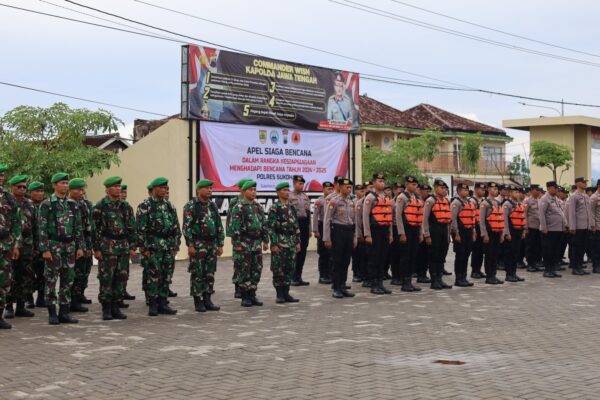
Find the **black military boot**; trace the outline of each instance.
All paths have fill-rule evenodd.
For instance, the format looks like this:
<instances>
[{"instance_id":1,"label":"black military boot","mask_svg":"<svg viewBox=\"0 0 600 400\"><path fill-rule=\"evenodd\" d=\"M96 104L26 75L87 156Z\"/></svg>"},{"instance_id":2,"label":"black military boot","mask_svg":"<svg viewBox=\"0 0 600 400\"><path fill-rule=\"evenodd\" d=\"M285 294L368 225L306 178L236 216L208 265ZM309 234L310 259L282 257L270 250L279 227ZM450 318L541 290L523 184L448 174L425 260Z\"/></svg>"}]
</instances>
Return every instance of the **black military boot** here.
<instances>
[{"instance_id":1,"label":"black military boot","mask_svg":"<svg viewBox=\"0 0 600 400\"><path fill-rule=\"evenodd\" d=\"M29 309L33 309L35 308L35 304L33 296L33 294L29 294L27 297L26 307Z\"/></svg>"},{"instance_id":2,"label":"black military boot","mask_svg":"<svg viewBox=\"0 0 600 400\"><path fill-rule=\"evenodd\" d=\"M118 305L118 302L112 302L111 305L111 309L112 317L115 319L119 319L123 320L127 318L127 316L123 313L121 311Z\"/></svg>"},{"instance_id":3,"label":"black military boot","mask_svg":"<svg viewBox=\"0 0 600 400\"><path fill-rule=\"evenodd\" d=\"M59 309L59 313L58 318L60 323L78 323L79 321L69 315L69 311L70 307L68 304L61 304Z\"/></svg>"},{"instance_id":4,"label":"black military boot","mask_svg":"<svg viewBox=\"0 0 600 400\"><path fill-rule=\"evenodd\" d=\"M242 295L238 284L236 282L235 287L234 298L242 298Z\"/></svg>"},{"instance_id":5,"label":"black military boot","mask_svg":"<svg viewBox=\"0 0 600 400\"><path fill-rule=\"evenodd\" d=\"M386 288L383 284L383 280L379 280L378 282L378 286L379 286L382 291L383 289L384 294L392 294L392 291Z\"/></svg>"},{"instance_id":6,"label":"black military boot","mask_svg":"<svg viewBox=\"0 0 600 400\"><path fill-rule=\"evenodd\" d=\"M92 300L87 298L83 292L79 297L79 300L80 304L92 304Z\"/></svg>"},{"instance_id":7,"label":"black military boot","mask_svg":"<svg viewBox=\"0 0 600 400\"><path fill-rule=\"evenodd\" d=\"M275 287L276 291L276 303L278 304L282 304L286 302L283 293L283 287L279 286L278 286Z\"/></svg>"},{"instance_id":8,"label":"black military boot","mask_svg":"<svg viewBox=\"0 0 600 400\"><path fill-rule=\"evenodd\" d=\"M77 296L74 296L71 302L70 309L71 312L88 312L88 308L81 305L80 300L81 299Z\"/></svg>"},{"instance_id":9,"label":"black military boot","mask_svg":"<svg viewBox=\"0 0 600 400\"><path fill-rule=\"evenodd\" d=\"M158 316L159 312L158 311L158 299L156 298L149 298L148 300L149 306L149 310L148 315L151 316Z\"/></svg>"},{"instance_id":10,"label":"black military boot","mask_svg":"<svg viewBox=\"0 0 600 400\"><path fill-rule=\"evenodd\" d=\"M170 307L167 303L167 302L166 298L159 297L158 302L158 313L160 314L171 315L175 315L177 312L177 310L170 308Z\"/></svg>"},{"instance_id":11,"label":"black military boot","mask_svg":"<svg viewBox=\"0 0 600 400\"><path fill-rule=\"evenodd\" d=\"M40 307L41 308L46 307L44 294L43 291L38 290L35 305L36 307Z\"/></svg>"},{"instance_id":12,"label":"black military boot","mask_svg":"<svg viewBox=\"0 0 600 400\"><path fill-rule=\"evenodd\" d=\"M102 319L105 320L111 320L113 319L111 303L107 302L103 302L105 303L102 303Z\"/></svg>"},{"instance_id":13,"label":"black military boot","mask_svg":"<svg viewBox=\"0 0 600 400\"><path fill-rule=\"evenodd\" d=\"M363 279L362 286L362 287L367 288L372 288L373 284L372 280L367 279Z\"/></svg>"},{"instance_id":14,"label":"black military boot","mask_svg":"<svg viewBox=\"0 0 600 400\"><path fill-rule=\"evenodd\" d=\"M175 292L173 292L169 287L168 293L168 297L176 297L179 295Z\"/></svg>"},{"instance_id":15,"label":"black military boot","mask_svg":"<svg viewBox=\"0 0 600 400\"><path fill-rule=\"evenodd\" d=\"M209 291L204 293L203 300L204 305L207 311L218 311L220 310L220 306L214 304L211 299L212 293L210 290Z\"/></svg>"},{"instance_id":16,"label":"black military boot","mask_svg":"<svg viewBox=\"0 0 600 400\"><path fill-rule=\"evenodd\" d=\"M443 288L441 284L440 283L441 274L438 275L438 274L434 272L430 272L431 279L430 288L434 290L442 290Z\"/></svg>"},{"instance_id":17,"label":"black military boot","mask_svg":"<svg viewBox=\"0 0 600 400\"><path fill-rule=\"evenodd\" d=\"M7 302L4 314L4 318L7 319L13 319L14 317L14 310L12 302Z\"/></svg>"},{"instance_id":18,"label":"black military boot","mask_svg":"<svg viewBox=\"0 0 600 400\"><path fill-rule=\"evenodd\" d=\"M52 325L56 325L60 324L56 311L56 305L50 305L48 306L47 306L49 317L49 324Z\"/></svg>"},{"instance_id":19,"label":"black military boot","mask_svg":"<svg viewBox=\"0 0 600 400\"><path fill-rule=\"evenodd\" d=\"M250 291L248 290L241 290L240 288L241 292L241 306L246 307L251 307L253 304L250 298Z\"/></svg>"},{"instance_id":20,"label":"black military boot","mask_svg":"<svg viewBox=\"0 0 600 400\"><path fill-rule=\"evenodd\" d=\"M447 284L443 281L442 276L440 276L439 281L439 283L442 287L442 289L451 289L452 287L452 285Z\"/></svg>"},{"instance_id":21,"label":"black military boot","mask_svg":"<svg viewBox=\"0 0 600 400\"><path fill-rule=\"evenodd\" d=\"M15 313L16 318L17 317L33 317L34 313L25 308L25 303L21 301L17 301L17 305Z\"/></svg>"},{"instance_id":22,"label":"black military boot","mask_svg":"<svg viewBox=\"0 0 600 400\"><path fill-rule=\"evenodd\" d=\"M130 294L126 291L125 292L123 298L125 300L131 301L136 299L136 297Z\"/></svg>"},{"instance_id":23,"label":"black military boot","mask_svg":"<svg viewBox=\"0 0 600 400\"><path fill-rule=\"evenodd\" d=\"M12 325L5 321L2 317L3 313L4 313L4 309L0 308L0 329L11 329L12 327Z\"/></svg>"},{"instance_id":24,"label":"black military boot","mask_svg":"<svg viewBox=\"0 0 600 400\"><path fill-rule=\"evenodd\" d=\"M129 304L126 303L122 300L121 299L118 303L119 308L129 308Z\"/></svg>"},{"instance_id":25,"label":"black military boot","mask_svg":"<svg viewBox=\"0 0 600 400\"><path fill-rule=\"evenodd\" d=\"M404 278L402 282L402 284L401 291L406 292L414 292L413 287L411 283L412 278Z\"/></svg>"},{"instance_id":26,"label":"black military boot","mask_svg":"<svg viewBox=\"0 0 600 400\"><path fill-rule=\"evenodd\" d=\"M344 297L355 297L355 294L351 292L348 291L345 287L345 285L342 285L340 290Z\"/></svg>"},{"instance_id":27,"label":"black military boot","mask_svg":"<svg viewBox=\"0 0 600 400\"><path fill-rule=\"evenodd\" d=\"M453 273L446 270L445 269L444 267L442 270L443 275L446 276L451 276L452 274Z\"/></svg>"},{"instance_id":28,"label":"black military boot","mask_svg":"<svg viewBox=\"0 0 600 400\"><path fill-rule=\"evenodd\" d=\"M300 300L296 298L292 297L289 293L290 287L289 285L283 287L283 296L286 302L293 303L299 302Z\"/></svg>"},{"instance_id":29,"label":"black military boot","mask_svg":"<svg viewBox=\"0 0 600 400\"><path fill-rule=\"evenodd\" d=\"M253 306L262 306L263 304L263 302L259 301L256 296L256 290L254 289L249 291L250 293L250 299L252 303Z\"/></svg>"},{"instance_id":30,"label":"black military boot","mask_svg":"<svg viewBox=\"0 0 600 400\"><path fill-rule=\"evenodd\" d=\"M428 275L417 276L417 283L431 283L431 279L426 276Z\"/></svg>"},{"instance_id":31,"label":"black military boot","mask_svg":"<svg viewBox=\"0 0 600 400\"><path fill-rule=\"evenodd\" d=\"M194 301L195 311L198 312L205 312L207 311L205 306L200 296L195 296L193 297Z\"/></svg>"},{"instance_id":32,"label":"black military boot","mask_svg":"<svg viewBox=\"0 0 600 400\"><path fill-rule=\"evenodd\" d=\"M370 292L373 294L381 295L386 294L382 287L379 285L379 281L378 280L374 280L372 281L371 282L371 288Z\"/></svg>"}]
</instances>

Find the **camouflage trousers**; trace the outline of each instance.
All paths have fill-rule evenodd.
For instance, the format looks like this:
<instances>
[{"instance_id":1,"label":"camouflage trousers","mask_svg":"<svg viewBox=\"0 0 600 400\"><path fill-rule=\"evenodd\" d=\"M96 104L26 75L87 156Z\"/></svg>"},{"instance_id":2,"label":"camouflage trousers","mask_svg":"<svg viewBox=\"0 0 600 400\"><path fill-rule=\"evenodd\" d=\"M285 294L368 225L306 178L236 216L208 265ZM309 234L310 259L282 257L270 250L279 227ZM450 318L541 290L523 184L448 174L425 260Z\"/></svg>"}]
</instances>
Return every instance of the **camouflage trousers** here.
<instances>
[{"instance_id":1,"label":"camouflage trousers","mask_svg":"<svg viewBox=\"0 0 600 400\"><path fill-rule=\"evenodd\" d=\"M124 282L123 283L123 291L126 292L127 288L127 286L130 274L130 267L129 258L125 269L125 273L126 277Z\"/></svg>"},{"instance_id":2,"label":"camouflage trousers","mask_svg":"<svg viewBox=\"0 0 600 400\"><path fill-rule=\"evenodd\" d=\"M12 253L11 251L4 251L0 253L0 308L4 309L6 305L6 300L11 288L12 280Z\"/></svg>"},{"instance_id":3,"label":"camouflage trousers","mask_svg":"<svg viewBox=\"0 0 600 400\"><path fill-rule=\"evenodd\" d=\"M45 266L44 260L39 256L35 256L33 260L33 267L35 274L34 291L38 291L38 296L41 295L43 296L45 284L44 270Z\"/></svg>"},{"instance_id":4,"label":"camouflage trousers","mask_svg":"<svg viewBox=\"0 0 600 400\"><path fill-rule=\"evenodd\" d=\"M233 266L232 283L234 284L238 284L238 278L239 264L239 260L237 260L234 256L233 258Z\"/></svg>"},{"instance_id":5,"label":"camouflage trousers","mask_svg":"<svg viewBox=\"0 0 600 400\"><path fill-rule=\"evenodd\" d=\"M45 296L45 301L47 306L58 304L66 305L71 303L71 291L75 275L75 268L76 254L75 250L71 251L64 249L59 249L56 251L52 251L52 261L46 261L45 266L44 275L46 279ZM59 289L57 298L56 286L58 280L59 284Z\"/></svg>"},{"instance_id":6,"label":"camouflage trousers","mask_svg":"<svg viewBox=\"0 0 600 400\"><path fill-rule=\"evenodd\" d=\"M98 299L100 303L118 302L122 300L124 294L126 281L128 277L127 272L129 265L129 255L127 254L120 255L108 254L103 254L102 260L98 263L98 272L97 277L99 281L99 292Z\"/></svg>"},{"instance_id":7,"label":"camouflage trousers","mask_svg":"<svg viewBox=\"0 0 600 400\"><path fill-rule=\"evenodd\" d=\"M271 254L271 269L273 277L273 286L276 287L288 286L290 285L294 275L296 254L295 248L287 248L279 247L280 252Z\"/></svg>"},{"instance_id":8,"label":"camouflage trousers","mask_svg":"<svg viewBox=\"0 0 600 400\"><path fill-rule=\"evenodd\" d=\"M212 293L214 284L214 276L217 266L216 246L212 245L206 245L201 247L196 248L196 255L190 258L188 270L191 273L190 278L190 296L199 296L205 293Z\"/></svg>"},{"instance_id":9,"label":"camouflage trousers","mask_svg":"<svg viewBox=\"0 0 600 400\"><path fill-rule=\"evenodd\" d=\"M72 296L82 296L84 292L87 287L93 261L91 257L84 256L76 260L75 265L75 274L72 291Z\"/></svg>"},{"instance_id":10,"label":"camouflage trousers","mask_svg":"<svg viewBox=\"0 0 600 400\"><path fill-rule=\"evenodd\" d=\"M149 298L154 299L159 297L167 299L169 286L171 282L171 278L173 274L174 264L174 256L172 250L162 251L152 252L148 258L147 263L146 290Z\"/></svg>"},{"instance_id":11,"label":"camouflage trousers","mask_svg":"<svg viewBox=\"0 0 600 400\"><path fill-rule=\"evenodd\" d=\"M26 301L28 297L34 292L35 274L33 264L33 254L32 249L22 249L18 260L13 262L13 281L9 296L10 302L19 301Z\"/></svg>"},{"instance_id":12,"label":"camouflage trousers","mask_svg":"<svg viewBox=\"0 0 600 400\"><path fill-rule=\"evenodd\" d=\"M147 296L147 289L148 269L148 258L141 254L140 259L140 264L142 268L142 289Z\"/></svg>"},{"instance_id":13,"label":"camouflage trousers","mask_svg":"<svg viewBox=\"0 0 600 400\"><path fill-rule=\"evenodd\" d=\"M237 282L242 291L251 290L256 290L261 277L262 269L262 254L261 250L253 251L243 250L238 252L234 251L233 254L233 261L238 263Z\"/></svg>"}]
</instances>

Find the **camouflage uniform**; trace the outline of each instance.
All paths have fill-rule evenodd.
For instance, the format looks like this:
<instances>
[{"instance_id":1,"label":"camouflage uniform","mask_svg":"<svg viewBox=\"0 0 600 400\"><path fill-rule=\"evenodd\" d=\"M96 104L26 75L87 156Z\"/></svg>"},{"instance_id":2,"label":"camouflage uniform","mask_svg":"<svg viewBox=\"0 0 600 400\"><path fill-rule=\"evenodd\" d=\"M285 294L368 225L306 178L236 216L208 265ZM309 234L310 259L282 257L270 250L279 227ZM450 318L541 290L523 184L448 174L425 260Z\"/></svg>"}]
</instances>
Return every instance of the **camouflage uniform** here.
<instances>
[{"instance_id":1,"label":"camouflage uniform","mask_svg":"<svg viewBox=\"0 0 600 400\"><path fill-rule=\"evenodd\" d=\"M75 274L72 292L72 298L81 299L88 285L88 281L93 261L91 255L89 256L84 253L84 256L76 260L75 265ZM88 251L92 249L92 239L93 223L91 215L93 207L93 204L88 199L82 199L77 202L80 210L83 229L83 234L85 243L85 247Z\"/></svg>"},{"instance_id":2,"label":"camouflage uniform","mask_svg":"<svg viewBox=\"0 0 600 400\"><path fill-rule=\"evenodd\" d=\"M113 202L106 196L96 204L92 212L92 217L94 225L93 240L93 250L101 252L102 258L98 265L99 294L98 299L101 304L122 301L125 290L125 285L128 276L127 272L129 265L129 250L135 250L136 240L135 222L132 208L126 202L119 200Z\"/></svg>"},{"instance_id":3,"label":"camouflage uniform","mask_svg":"<svg viewBox=\"0 0 600 400\"><path fill-rule=\"evenodd\" d=\"M146 296L146 301L148 298L147 290L148 272L148 258L144 254L144 249L141 247L139 248L140 258L140 264L142 268L142 289ZM141 202L137 208L136 219L138 214L139 215L142 204L148 203L149 197ZM140 242L138 237L138 246L141 246ZM137 231L137 226L136 229Z\"/></svg>"},{"instance_id":4,"label":"camouflage uniform","mask_svg":"<svg viewBox=\"0 0 600 400\"><path fill-rule=\"evenodd\" d=\"M0 309L4 309L6 305L6 298L10 290L12 282L11 274L13 261L12 260L12 252L15 247L20 247L22 239L21 232L20 213L16 201L12 195L0 187L0 281Z\"/></svg>"},{"instance_id":5,"label":"camouflage uniform","mask_svg":"<svg viewBox=\"0 0 600 400\"><path fill-rule=\"evenodd\" d=\"M231 238L230 229L231 213L236 204L244 197L241 194L236 196L232 197L229 203L226 220L226 236ZM234 257L233 262L233 268L232 283L237 285L238 281L237 272L239 269L239 264Z\"/></svg>"},{"instance_id":6,"label":"camouflage uniform","mask_svg":"<svg viewBox=\"0 0 600 400\"><path fill-rule=\"evenodd\" d=\"M34 209L35 211L34 216L36 228L33 232L33 268L35 275L34 290L38 292L37 295L38 299L43 299L45 290L45 280L44 273L45 263L39 250L39 228L38 226L39 214L41 202L38 204L34 204ZM36 306L42 306L45 304L40 300L36 301Z\"/></svg>"},{"instance_id":7,"label":"camouflage uniform","mask_svg":"<svg viewBox=\"0 0 600 400\"><path fill-rule=\"evenodd\" d=\"M34 288L35 272L33 268L34 238L34 233L37 229L36 212L35 206L31 200L24 198L21 202L15 199L21 218L22 240L18 260L14 262L13 275L13 283L10 296L10 301L20 301L25 302L32 293Z\"/></svg>"},{"instance_id":8,"label":"camouflage uniform","mask_svg":"<svg viewBox=\"0 0 600 400\"><path fill-rule=\"evenodd\" d=\"M132 206L126 201L128 200L121 200L125 205L128 210L128 212L131 217L131 222L135 230L135 215ZM125 280L123 283L123 293L127 293L127 286L130 274L130 264L128 260L126 267L126 275ZM132 241L130 245L134 248L137 241Z\"/></svg>"},{"instance_id":9,"label":"camouflage uniform","mask_svg":"<svg viewBox=\"0 0 600 400\"><path fill-rule=\"evenodd\" d=\"M60 276L58 302L62 305L68 305L71 301L71 289L75 275L74 267L77 249L86 250L80 210L76 202L70 199L60 198L53 194L50 198L43 201L40 207L38 218L39 234L39 251L43 253L49 251L52 255L52 261L46 261L44 274L46 279L45 296L46 306L57 304L56 283Z\"/></svg>"},{"instance_id":10,"label":"camouflage uniform","mask_svg":"<svg viewBox=\"0 0 600 400\"><path fill-rule=\"evenodd\" d=\"M255 291L260 280L262 269L262 250L261 246L263 242L267 243L269 239L267 231L264 226L265 222L265 216L262 207L255 200L251 203L244 198L242 198L231 211L231 220L229 226L229 230L231 235L233 248L242 248L239 251L233 250L233 261L238 264L237 282L242 292L250 290Z\"/></svg>"},{"instance_id":11,"label":"camouflage uniform","mask_svg":"<svg viewBox=\"0 0 600 400\"><path fill-rule=\"evenodd\" d=\"M184 206L183 213L183 233L187 247L193 247L196 252L195 256L191 257L188 270L191 274L190 279L190 295L196 297L204 294L213 292L214 278L217 265L217 249L224 246L224 230L218 210L213 201L203 202L199 199L193 199Z\"/></svg>"},{"instance_id":12,"label":"camouflage uniform","mask_svg":"<svg viewBox=\"0 0 600 400\"><path fill-rule=\"evenodd\" d=\"M296 247L300 242L300 230L296 213L295 208L288 203L284 203L278 200L270 208L267 220L267 227L271 243L271 247L277 246L280 252L271 254L271 269L273 276L273 286L277 288L291 285L295 270Z\"/></svg>"},{"instance_id":13,"label":"camouflage uniform","mask_svg":"<svg viewBox=\"0 0 600 400\"><path fill-rule=\"evenodd\" d=\"M145 251L149 251L151 255L147 258L146 288L147 294L150 299L167 298L170 281L173 273L174 261L174 252L178 249L181 234L176 213L170 202L153 197L139 204L136 218L137 222L138 246Z\"/></svg>"}]
</instances>

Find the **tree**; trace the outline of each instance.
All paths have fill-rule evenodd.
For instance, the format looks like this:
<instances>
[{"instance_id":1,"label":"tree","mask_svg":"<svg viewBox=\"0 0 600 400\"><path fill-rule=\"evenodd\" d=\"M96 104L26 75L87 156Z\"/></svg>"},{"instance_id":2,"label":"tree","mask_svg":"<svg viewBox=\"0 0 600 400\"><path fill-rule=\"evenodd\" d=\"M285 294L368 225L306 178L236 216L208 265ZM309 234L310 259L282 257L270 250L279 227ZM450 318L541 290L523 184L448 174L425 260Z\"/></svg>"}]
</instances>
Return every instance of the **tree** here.
<instances>
[{"instance_id":1,"label":"tree","mask_svg":"<svg viewBox=\"0 0 600 400\"><path fill-rule=\"evenodd\" d=\"M24 174L29 176L31 180L39 180L43 182L48 191L51 186L50 181L52 175L59 171L66 172L75 177L88 177L109 167L111 163L118 163L118 157L112 152L84 145L85 135L96 135L100 133L115 131L124 123L107 110L92 111L87 109L73 109L63 103L56 103L47 108L24 106L19 106L0 117L0 162L8 165L7 177L17 174Z\"/></svg>"},{"instance_id":2,"label":"tree","mask_svg":"<svg viewBox=\"0 0 600 400\"><path fill-rule=\"evenodd\" d=\"M363 180L369 180L375 172L383 172L388 182L403 182L406 175L412 175L421 180L425 181L427 177L419 169L416 163L422 160L431 162L439 152L439 146L443 139L441 133L432 131L426 131L423 135L407 140L398 140L394 142L390 151L364 146L362 150L363 170Z\"/></svg>"},{"instance_id":3,"label":"tree","mask_svg":"<svg viewBox=\"0 0 600 400\"><path fill-rule=\"evenodd\" d=\"M559 183L563 173L571 168L573 157L573 150L569 146L545 141L537 141L530 144L530 154L533 165L551 170L553 175L553 180ZM557 172L560 168L562 174L557 178Z\"/></svg>"},{"instance_id":4,"label":"tree","mask_svg":"<svg viewBox=\"0 0 600 400\"><path fill-rule=\"evenodd\" d=\"M481 158L481 148L483 144L483 138L480 131L476 134L470 135L466 135L460 150L460 158L462 166L464 166L467 173L475 175L478 171L479 167L479 162Z\"/></svg>"},{"instance_id":5,"label":"tree","mask_svg":"<svg viewBox=\"0 0 600 400\"><path fill-rule=\"evenodd\" d=\"M521 184L527 187L530 183L530 169L525 159L519 155L515 155L510 163L508 167L511 177L515 178L520 177L522 181Z\"/></svg>"}]
</instances>

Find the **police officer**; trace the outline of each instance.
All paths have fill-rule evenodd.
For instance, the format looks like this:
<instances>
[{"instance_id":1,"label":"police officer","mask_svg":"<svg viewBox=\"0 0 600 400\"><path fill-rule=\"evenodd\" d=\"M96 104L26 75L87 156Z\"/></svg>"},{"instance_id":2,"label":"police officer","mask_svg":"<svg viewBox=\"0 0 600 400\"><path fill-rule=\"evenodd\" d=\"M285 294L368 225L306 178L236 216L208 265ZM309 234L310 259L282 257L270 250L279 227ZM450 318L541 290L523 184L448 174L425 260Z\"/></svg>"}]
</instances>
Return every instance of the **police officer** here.
<instances>
[{"instance_id":1,"label":"police officer","mask_svg":"<svg viewBox=\"0 0 600 400\"><path fill-rule=\"evenodd\" d=\"M525 210L519 199L519 189L510 184L508 187L511 192L511 197L505 200L503 205L504 223L504 229L503 233L505 242L509 244L508 249L505 255L505 266L506 276L505 280L508 282L519 282L525 280L517 275L517 260L520 252L522 240L524 239L526 225Z\"/></svg>"},{"instance_id":2,"label":"police officer","mask_svg":"<svg viewBox=\"0 0 600 400\"><path fill-rule=\"evenodd\" d=\"M454 266L455 280L455 286L462 287L468 287L474 285L467 280L467 274L468 260L472 250L473 244L477 237L475 229L476 224L475 220L475 216L478 210L469 198L469 186L463 183L459 183L456 187L457 195L451 202L451 234L454 242L455 262Z\"/></svg>"},{"instance_id":3,"label":"police officer","mask_svg":"<svg viewBox=\"0 0 600 400\"><path fill-rule=\"evenodd\" d=\"M367 195L364 202L363 211L363 232L368 251L368 273L371 286L371 293L380 295L383 294L391 294L391 291L386 289L383 285L383 279L387 269L387 257L390 244L393 240L392 229L392 206L391 199L386 196L384 190L385 186L385 176L381 173L374 173L373 180L374 191Z\"/></svg>"},{"instance_id":4,"label":"police officer","mask_svg":"<svg viewBox=\"0 0 600 400\"><path fill-rule=\"evenodd\" d=\"M565 266L569 265L569 264L564 257L568 246L568 254L569 258L572 258L571 251L572 250L569 244L571 238L568 232L569 221L568 220L568 206L567 202L569 195L566 189L559 185L556 196L557 201L563 212L565 216L566 225L566 229L562 236L560 242L559 265L557 269L561 271L565 270ZM573 185L575 187L571 189L575 191L577 186Z\"/></svg>"},{"instance_id":5,"label":"police officer","mask_svg":"<svg viewBox=\"0 0 600 400\"><path fill-rule=\"evenodd\" d=\"M480 209L480 226L482 238L484 246L484 264L486 276L486 284L502 284L505 283L497 278L498 257L500 244L504 241L503 235L504 229L504 216L501 206L497 200L498 192L498 185L492 181L487 184L488 197L481 202Z\"/></svg>"},{"instance_id":6,"label":"police officer","mask_svg":"<svg viewBox=\"0 0 600 400\"><path fill-rule=\"evenodd\" d=\"M395 251L392 255L393 259L398 260L398 264L392 264L397 266L397 271L392 271L393 276L396 275L400 281L401 286L401 291L410 292L421 291L421 287L417 287L412 284L412 276L416 269L416 262L419 245L423 240L422 226L424 217L424 204L422 199L417 196L418 180L413 176L405 176L405 190L400 193L397 197L395 203L396 238L398 245L394 247Z\"/></svg>"},{"instance_id":7,"label":"police officer","mask_svg":"<svg viewBox=\"0 0 600 400\"><path fill-rule=\"evenodd\" d=\"M451 216L450 205L447 196L447 185L443 180L437 179L434 182L435 196L425 200L422 230L429 253L429 263L431 279L431 289L437 290L444 289L450 289L452 286L445 283L442 278L444 269L444 264L448 249L449 243L449 228L451 221Z\"/></svg>"},{"instance_id":8,"label":"police officer","mask_svg":"<svg viewBox=\"0 0 600 400\"><path fill-rule=\"evenodd\" d=\"M290 196L289 200L291 204L296 210L298 221L300 228L300 244L301 250L296 256L296 261L294 278L292 282L292 286L304 286L309 285L309 282L304 281L302 278L302 274L305 261L307 248L311 234L310 223L310 198L302 191L306 180L300 175L295 175L293 178L293 192L290 192Z\"/></svg>"},{"instance_id":9,"label":"police officer","mask_svg":"<svg viewBox=\"0 0 600 400\"><path fill-rule=\"evenodd\" d=\"M35 281L34 290L37 291L37 296L35 300L35 307L46 307L44 297L44 288L45 284L44 273L44 262L39 251L39 231L37 228L33 233L34 248L33 265L36 279ZM28 186L28 191L33 204L35 208L35 213L36 227L39 213L39 208L45 197L44 184L38 181L33 181Z\"/></svg>"},{"instance_id":10,"label":"police officer","mask_svg":"<svg viewBox=\"0 0 600 400\"><path fill-rule=\"evenodd\" d=\"M596 191L590 198L591 227L590 237L591 235L591 250L593 270L594 273L600 273L600 178L596 184Z\"/></svg>"},{"instance_id":11,"label":"police officer","mask_svg":"<svg viewBox=\"0 0 600 400\"><path fill-rule=\"evenodd\" d=\"M592 224L592 220L589 197L585 193L585 189L587 185L587 179L581 177L574 180L577 187L575 192L571 195L568 201L568 210L569 232L571 239L570 246L572 250L570 261L570 265L573 275L586 275L590 273L583 269L583 262L586 245L587 237Z\"/></svg>"},{"instance_id":12,"label":"police officer","mask_svg":"<svg viewBox=\"0 0 600 400\"><path fill-rule=\"evenodd\" d=\"M273 285L276 290L276 303L298 302L299 300L291 296L289 292L295 269L295 258L297 253L301 250L300 245L300 230L295 208L290 204L289 199L290 192L288 182L281 182L275 186L277 193L278 199L271 207L267 219L267 227L270 239L271 247L271 269L273 276Z\"/></svg>"},{"instance_id":13,"label":"police officer","mask_svg":"<svg viewBox=\"0 0 600 400\"><path fill-rule=\"evenodd\" d=\"M127 202L128 192L128 188L127 184L121 183L121 191L120 200L124 203L126 208L128 208L130 213L132 217L132 221L135 226L135 215L132 206ZM126 268L126 279L123 285L124 294L123 296L123 300L128 300L128 301L137 299L136 297L130 294L127 290L128 281L130 276L130 266L128 261Z\"/></svg>"},{"instance_id":14,"label":"police officer","mask_svg":"<svg viewBox=\"0 0 600 400\"><path fill-rule=\"evenodd\" d=\"M475 224L476 238L473 243L471 258L471 278L476 279L481 279L487 277L481 270L483 263L484 256L483 249L483 239L481 234L479 208L485 197L485 192L487 188L487 184L479 182L474 184L473 196L470 197L469 201L475 209Z\"/></svg>"},{"instance_id":15,"label":"police officer","mask_svg":"<svg viewBox=\"0 0 600 400\"><path fill-rule=\"evenodd\" d=\"M353 275L352 282L362 282L362 269L361 265L362 259L361 251L358 242L358 228L356 228L357 244L354 248L352 254L352 269ZM358 202L365 198L365 187L361 184L356 184L354 190L355 197L354 199L356 214L357 210L357 206ZM362 221L362 218L361 218L357 219L355 214L354 218L355 224L355 228L357 224L358 226L359 219ZM362 230L362 226L360 229Z\"/></svg>"},{"instance_id":16,"label":"police officer","mask_svg":"<svg viewBox=\"0 0 600 400\"><path fill-rule=\"evenodd\" d=\"M363 212L364 202L368 194L372 192L373 186L371 181L366 181L363 185L365 195L356 201L356 213L355 220L357 243L357 248L359 256L359 265L358 269L360 274L360 280L362 283L362 287L370 287L371 283L369 279L368 266L368 248L365 242L363 226Z\"/></svg>"},{"instance_id":17,"label":"police officer","mask_svg":"<svg viewBox=\"0 0 600 400\"><path fill-rule=\"evenodd\" d=\"M241 178L235 185L240 189L238 195L232 197L229 201L226 219L226 236L230 237L229 225L231 218L231 212L235 206L243 197L243 192L242 188L244 184L250 180L250 178ZM236 258L233 261L233 269L232 282L234 285L234 298L241 298L241 293L239 289L238 281L237 276L237 271L239 270L239 266L236 262Z\"/></svg>"},{"instance_id":18,"label":"police officer","mask_svg":"<svg viewBox=\"0 0 600 400\"><path fill-rule=\"evenodd\" d=\"M352 182L345 178L339 182L340 190L340 194L331 200L328 204L325 212L324 221L324 237L325 246L331 249L332 258L333 298L354 297L353 293L349 292L346 288L347 273L353 248L357 246L354 221L355 215L355 203L349 197L352 192Z\"/></svg>"},{"instance_id":19,"label":"police officer","mask_svg":"<svg viewBox=\"0 0 600 400\"><path fill-rule=\"evenodd\" d=\"M427 277L427 272L429 268L428 255L428 247L423 239L423 241L419 245L416 263L417 283L431 283L431 280ZM419 197L424 203L428 198L432 197L431 193L432 189L430 185L425 183L419 185Z\"/></svg>"},{"instance_id":20,"label":"police officer","mask_svg":"<svg viewBox=\"0 0 600 400\"><path fill-rule=\"evenodd\" d=\"M543 254L543 259L545 270L543 276L549 278L558 278L562 276L556 272L560 259L561 243L566 227L566 220L563 209L559 203L556 195L558 191L558 184L554 181L546 182L547 192L539 201L540 222L540 226Z\"/></svg>"},{"instance_id":21,"label":"police officer","mask_svg":"<svg viewBox=\"0 0 600 400\"><path fill-rule=\"evenodd\" d=\"M541 266L542 256L542 252L540 226L540 219L539 200L541 196L540 187L536 183L529 186L529 197L527 197L523 203L525 209L526 225L526 235L525 239L526 245L527 272L536 272L543 271L543 267Z\"/></svg>"},{"instance_id":22,"label":"police officer","mask_svg":"<svg viewBox=\"0 0 600 400\"><path fill-rule=\"evenodd\" d=\"M509 250L508 245L510 244L503 239L499 246L497 261L497 270L505 270L505 256ZM510 197L510 191L509 189L510 185L506 184L499 184L498 187L499 194L496 196L496 200L500 207L502 208L504 204ZM504 235L501 236L504 237Z\"/></svg>"},{"instance_id":23,"label":"police officer","mask_svg":"<svg viewBox=\"0 0 600 400\"><path fill-rule=\"evenodd\" d=\"M324 194L315 200L312 221L312 227L315 238L317 238L317 251L319 256L318 260L319 280L319 284L331 284L330 252L329 249L325 248L323 238L323 220L326 207L326 199L333 191L334 184L326 180L322 185Z\"/></svg>"},{"instance_id":24,"label":"police officer","mask_svg":"<svg viewBox=\"0 0 600 400\"><path fill-rule=\"evenodd\" d=\"M336 123L347 124L353 128L359 128L356 126L357 120L354 116L356 110L352 99L345 94L344 86L344 82L341 74L337 73L335 78L334 85L334 94L329 97L327 107L327 120Z\"/></svg>"}]
</instances>

